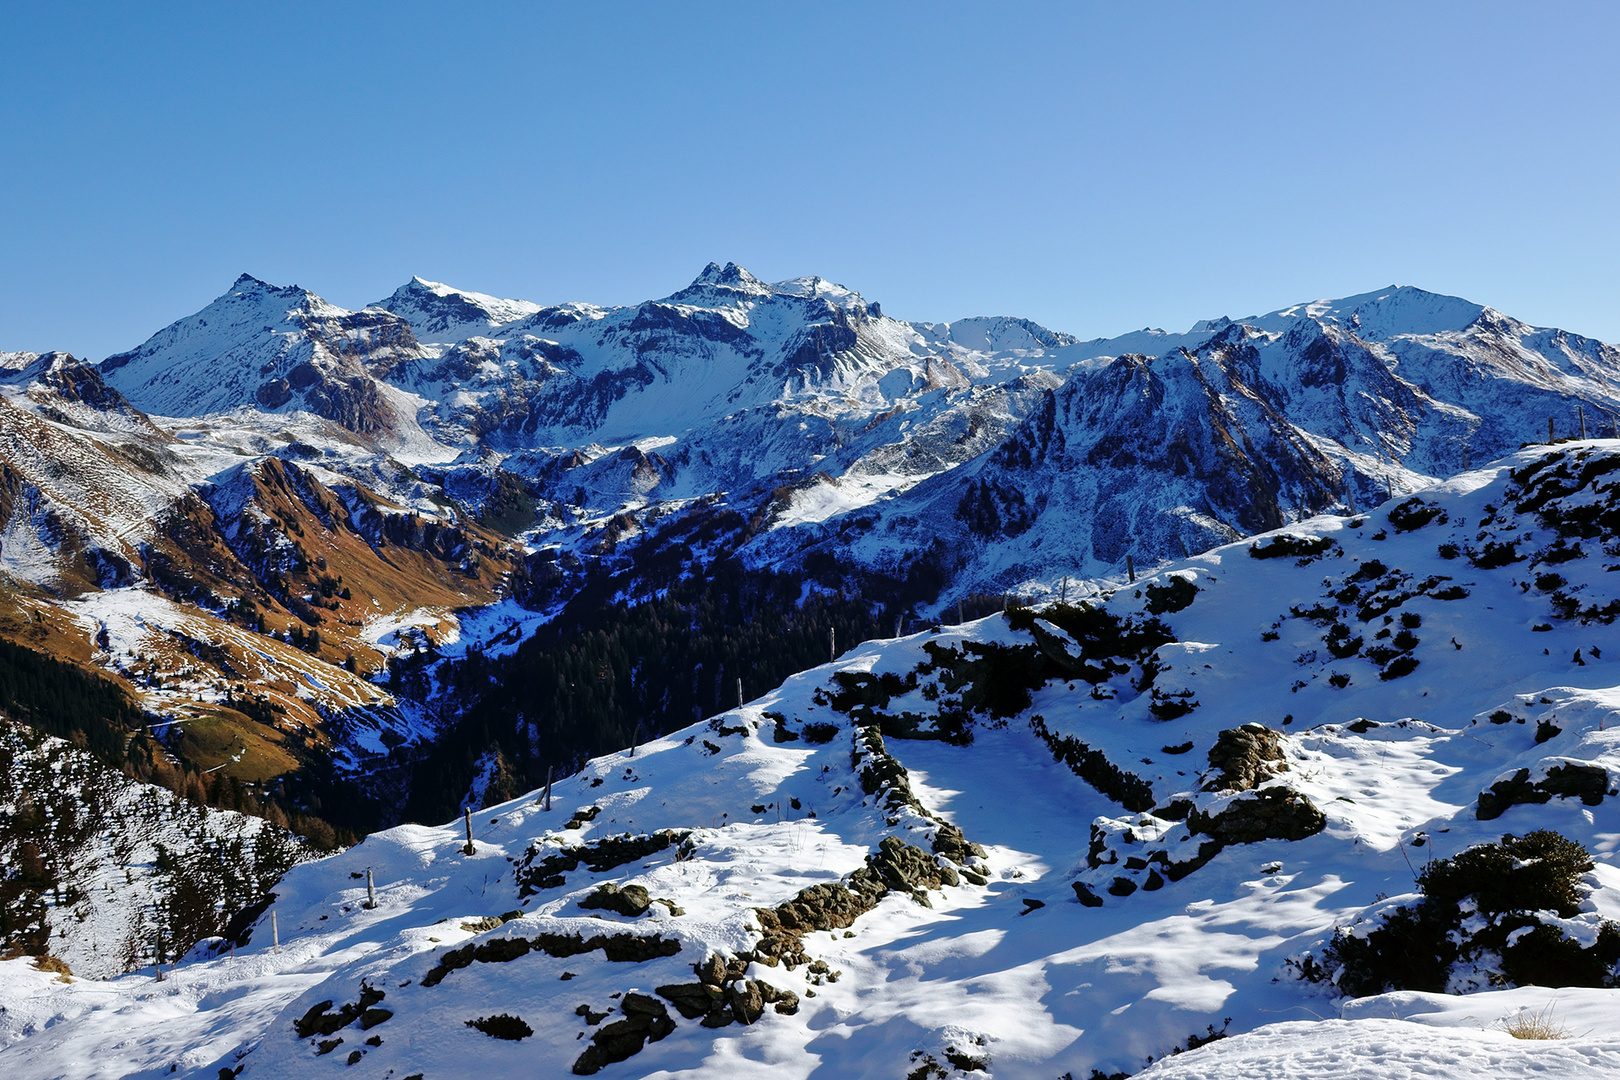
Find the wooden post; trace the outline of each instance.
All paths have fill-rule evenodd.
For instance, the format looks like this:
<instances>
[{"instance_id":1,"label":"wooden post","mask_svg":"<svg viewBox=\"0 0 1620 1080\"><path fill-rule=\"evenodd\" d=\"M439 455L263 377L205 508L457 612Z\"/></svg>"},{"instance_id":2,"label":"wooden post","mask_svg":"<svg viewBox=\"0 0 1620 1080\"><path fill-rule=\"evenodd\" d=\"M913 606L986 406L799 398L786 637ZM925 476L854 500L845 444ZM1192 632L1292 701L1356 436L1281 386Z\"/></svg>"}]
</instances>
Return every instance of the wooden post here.
<instances>
[{"instance_id":1,"label":"wooden post","mask_svg":"<svg viewBox=\"0 0 1620 1080\"><path fill-rule=\"evenodd\" d=\"M375 895L373 869L368 867L366 872L367 888L367 898L365 906L368 910L375 910L377 906Z\"/></svg>"},{"instance_id":2,"label":"wooden post","mask_svg":"<svg viewBox=\"0 0 1620 1080\"><path fill-rule=\"evenodd\" d=\"M829 627L830 660L836 660L837 655L836 642L836 631L835 627Z\"/></svg>"},{"instance_id":3,"label":"wooden post","mask_svg":"<svg viewBox=\"0 0 1620 1080\"><path fill-rule=\"evenodd\" d=\"M738 709L741 710L744 704L743 687L742 679L739 676L736 681L738 705Z\"/></svg>"},{"instance_id":4,"label":"wooden post","mask_svg":"<svg viewBox=\"0 0 1620 1080\"><path fill-rule=\"evenodd\" d=\"M1580 438L1584 441L1587 437L1587 431L1584 416L1584 407L1578 403L1577 407L1579 426Z\"/></svg>"},{"instance_id":5,"label":"wooden post","mask_svg":"<svg viewBox=\"0 0 1620 1080\"><path fill-rule=\"evenodd\" d=\"M545 786L543 796L543 809L548 812L551 810L552 776L553 771L551 766L548 766Z\"/></svg>"},{"instance_id":6,"label":"wooden post","mask_svg":"<svg viewBox=\"0 0 1620 1080\"><path fill-rule=\"evenodd\" d=\"M1554 427L1554 421L1552 417L1548 417L1548 443L1550 444L1555 441Z\"/></svg>"},{"instance_id":7,"label":"wooden post","mask_svg":"<svg viewBox=\"0 0 1620 1080\"><path fill-rule=\"evenodd\" d=\"M1066 599L1067 589L1069 581L1069 578L1066 574L1062 582L1060 597L1060 603L1066 603Z\"/></svg>"},{"instance_id":8,"label":"wooden post","mask_svg":"<svg viewBox=\"0 0 1620 1080\"><path fill-rule=\"evenodd\" d=\"M163 972L164 954L163 940L160 932L155 937L154 947L155 949L155 973L156 981L164 981L165 976Z\"/></svg>"},{"instance_id":9,"label":"wooden post","mask_svg":"<svg viewBox=\"0 0 1620 1080\"><path fill-rule=\"evenodd\" d=\"M271 912L271 924L273 943L273 953L279 954L279 927L278 923L277 912L273 910Z\"/></svg>"},{"instance_id":10,"label":"wooden post","mask_svg":"<svg viewBox=\"0 0 1620 1080\"><path fill-rule=\"evenodd\" d=\"M904 616L902 615L897 617L894 637L899 638L902 634Z\"/></svg>"},{"instance_id":11,"label":"wooden post","mask_svg":"<svg viewBox=\"0 0 1620 1080\"><path fill-rule=\"evenodd\" d=\"M464 809L464 822L466 837L466 842L462 850L464 855L470 856L474 855L476 850L473 841L470 819L470 806Z\"/></svg>"},{"instance_id":12,"label":"wooden post","mask_svg":"<svg viewBox=\"0 0 1620 1080\"><path fill-rule=\"evenodd\" d=\"M1134 583L1136 580L1136 575L1134 569L1134 565L1131 554L1127 553L1126 558L1126 563L1129 582Z\"/></svg>"},{"instance_id":13,"label":"wooden post","mask_svg":"<svg viewBox=\"0 0 1620 1080\"><path fill-rule=\"evenodd\" d=\"M957 605L958 625L963 625L965 622L963 610L963 601L959 598Z\"/></svg>"},{"instance_id":14,"label":"wooden post","mask_svg":"<svg viewBox=\"0 0 1620 1080\"><path fill-rule=\"evenodd\" d=\"M638 744L643 741L644 731L642 723L639 719L636 724L629 756L633 758Z\"/></svg>"}]
</instances>

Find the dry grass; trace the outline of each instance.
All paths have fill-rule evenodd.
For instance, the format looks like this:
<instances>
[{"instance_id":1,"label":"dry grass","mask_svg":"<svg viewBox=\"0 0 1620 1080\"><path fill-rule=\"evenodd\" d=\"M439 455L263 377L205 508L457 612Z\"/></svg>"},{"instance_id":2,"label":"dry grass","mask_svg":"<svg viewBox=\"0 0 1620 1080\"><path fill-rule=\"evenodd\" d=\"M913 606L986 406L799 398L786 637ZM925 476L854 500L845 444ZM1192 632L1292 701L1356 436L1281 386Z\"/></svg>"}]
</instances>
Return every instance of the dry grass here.
<instances>
[{"instance_id":1,"label":"dry grass","mask_svg":"<svg viewBox=\"0 0 1620 1080\"><path fill-rule=\"evenodd\" d=\"M278 743L282 734L232 710L219 709L180 726L180 750L184 758L207 770L223 767L225 775L246 781L263 782L299 769L299 761ZM266 735L277 736L274 741Z\"/></svg>"},{"instance_id":2,"label":"dry grass","mask_svg":"<svg viewBox=\"0 0 1620 1080\"><path fill-rule=\"evenodd\" d=\"M1503 1029L1514 1038L1529 1040L1559 1040L1569 1038L1570 1032L1567 1027L1558 1021L1554 1012L1554 1003L1549 1001L1541 1010L1533 1012L1528 1009L1521 1009L1517 1014L1502 1021Z\"/></svg>"},{"instance_id":3,"label":"dry grass","mask_svg":"<svg viewBox=\"0 0 1620 1080\"><path fill-rule=\"evenodd\" d=\"M34 958L33 967L43 972L52 972L58 974L58 982L70 982L72 973L68 964L57 957L45 955Z\"/></svg>"}]
</instances>

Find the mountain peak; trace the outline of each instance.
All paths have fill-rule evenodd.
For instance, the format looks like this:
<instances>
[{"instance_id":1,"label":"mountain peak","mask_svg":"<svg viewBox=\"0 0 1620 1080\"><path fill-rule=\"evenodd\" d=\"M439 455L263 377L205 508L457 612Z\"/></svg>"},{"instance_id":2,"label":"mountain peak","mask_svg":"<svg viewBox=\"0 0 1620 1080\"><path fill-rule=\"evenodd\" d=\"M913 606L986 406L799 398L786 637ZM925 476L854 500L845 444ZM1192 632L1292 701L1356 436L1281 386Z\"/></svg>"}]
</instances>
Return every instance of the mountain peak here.
<instances>
[{"instance_id":1,"label":"mountain peak","mask_svg":"<svg viewBox=\"0 0 1620 1080\"><path fill-rule=\"evenodd\" d=\"M421 342L448 344L473 335L490 335L501 327L538 312L540 305L527 301L506 299L414 276L386 298L368 306L395 314L408 321Z\"/></svg>"},{"instance_id":2,"label":"mountain peak","mask_svg":"<svg viewBox=\"0 0 1620 1080\"><path fill-rule=\"evenodd\" d=\"M273 285L244 271L235 281L227 291L227 295L234 293L279 293L301 292L305 291L295 285L283 287Z\"/></svg>"},{"instance_id":3,"label":"mountain peak","mask_svg":"<svg viewBox=\"0 0 1620 1080\"><path fill-rule=\"evenodd\" d=\"M728 262L723 268L711 260L693 281L691 286L710 285L742 289L748 291L763 291L767 289L766 284L743 268L732 262Z\"/></svg>"}]
</instances>

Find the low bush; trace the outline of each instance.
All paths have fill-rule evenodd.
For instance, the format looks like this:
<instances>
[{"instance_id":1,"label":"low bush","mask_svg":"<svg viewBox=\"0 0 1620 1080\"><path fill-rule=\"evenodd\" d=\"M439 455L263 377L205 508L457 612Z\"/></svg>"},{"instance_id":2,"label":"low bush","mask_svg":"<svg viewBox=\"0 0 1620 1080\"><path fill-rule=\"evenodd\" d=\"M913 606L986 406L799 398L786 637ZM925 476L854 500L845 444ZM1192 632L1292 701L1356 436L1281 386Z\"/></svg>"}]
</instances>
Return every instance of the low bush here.
<instances>
[{"instance_id":1,"label":"low bush","mask_svg":"<svg viewBox=\"0 0 1620 1080\"><path fill-rule=\"evenodd\" d=\"M533 1035L533 1029L521 1018L504 1013L498 1015L465 1021L465 1026L472 1027L494 1038L512 1041L518 1041Z\"/></svg>"},{"instance_id":2,"label":"low bush","mask_svg":"<svg viewBox=\"0 0 1620 1080\"><path fill-rule=\"evenodd\" d=\"M1310 558L1322 555L1338 545L1328 537L1317 537L1311 538L1294 536L1285 534L1268 541L1255 544L1249 548L1249 557L1257 559L1268 559L1286 557Z\"/></svg>"},{"instance_id":3,"label":"low bush","mask_svg":"<svg viewBox=\"0 0 1620 1080\"><path fill-rule=\"evenodd\" d=\"M1470 969L1485 981L1552 986L1611 986L1617 984L1616 965L1620 963L1620 925L1603 921L1593 944L1586 947L1538 915L1549 910L1566 919L1578 913L1583 896L1580 878L1594 866L1584 846L1550 830L1538 830L1522 837L1504 836L1501 842L1474 846L1451 858L1429 863L1417 876L1422 900L1386 912L1377 926L1364 934L1339 928L1324 952L1324 965L1305 964L1307 978L1334 982L1343 993L1358 997L1400 989L1445 993L1458 972Z\"/></svg>"}]
</instances>

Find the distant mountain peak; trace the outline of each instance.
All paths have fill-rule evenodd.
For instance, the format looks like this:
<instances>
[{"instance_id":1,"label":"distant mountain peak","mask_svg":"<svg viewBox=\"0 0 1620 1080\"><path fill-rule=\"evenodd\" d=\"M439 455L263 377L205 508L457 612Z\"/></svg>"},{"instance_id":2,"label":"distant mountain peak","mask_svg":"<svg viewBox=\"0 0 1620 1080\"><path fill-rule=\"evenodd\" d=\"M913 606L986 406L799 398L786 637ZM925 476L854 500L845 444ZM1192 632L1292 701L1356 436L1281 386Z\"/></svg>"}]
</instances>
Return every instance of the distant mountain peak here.
<instances>
[{"instance_id":1,"label":"distant mountain peak","mask_svg":"<svg viewBox=\"0 0 1620 1080\"><path fill-rule=\"evenodd\" d=\"M277 286L245 272L240 275L223 296L239 294L268 294L280 297L286 296L313 295L298 285Z\"/></svg>"},{"instance_id":2,"label":"distant mountain peak","mask_svg":"<svg viewBox=\"0 0 1620 1080\"><path fill-rule=\"evenodd\" d=\"M736 288L752 292L768 291L768 286L744 268L733 262L728 262L723 268L711 260L692 282L692 286L709 285Z\"/></svg>"}]
</instances>

